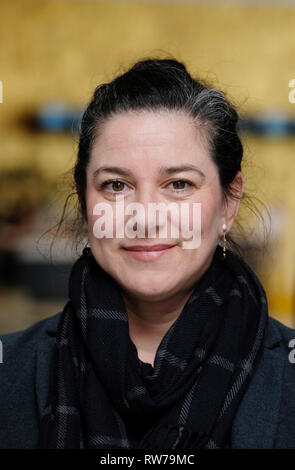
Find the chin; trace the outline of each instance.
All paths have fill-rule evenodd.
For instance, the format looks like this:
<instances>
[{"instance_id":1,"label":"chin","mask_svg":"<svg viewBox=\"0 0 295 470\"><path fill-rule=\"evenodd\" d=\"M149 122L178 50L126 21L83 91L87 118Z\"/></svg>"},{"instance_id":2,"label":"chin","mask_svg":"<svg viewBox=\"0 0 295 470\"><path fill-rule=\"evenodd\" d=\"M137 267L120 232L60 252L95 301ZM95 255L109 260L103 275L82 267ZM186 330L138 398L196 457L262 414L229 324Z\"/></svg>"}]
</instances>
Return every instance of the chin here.
<instances>
[{"instance_id":1,"label":"chin","mask_svg":"<svg viewBox=\"0 0 295 470\"><path fill-rule=\"evenodd\" d=\"M133 297L153 301L159 301L175 294L179 288L183 283L185 271L180 269L180 265L179 258L160 259L150 262L142 262L128 258L115 248L104 252L92 249L96 260L100 260L99 265L112 276L125 292Z\"/></svg>"},{"instance_id":2,"label":"chin","mask_svg":"<svg viewBox=\"0 0 295 470\"><path fill-rule=\"evenodd\" d=\"M118 275L114 276L119 284L128 294L134 296L132 297L148 300L159 301L174 293L177 287L175 280L169 280L163 273L155 272L147 272L141 271L140 273L136 272L129 272L131 273L121 271Z\"/></svg>"},{"instance_id":3,"label":"chin","mask_svg":"<svg viewBox=\"0 0 295 470\"><path fill-rule=\"evenodd\" d=\"M175 289L172 287L165 287L167 286L160 287L156 284L148 286L137 286L133 284L132 286L128 286L124 285L123 287L129 295L130 295L134 298L142 300L157 302L165 299L171 295Z\"/></svg>"}]
</instances>

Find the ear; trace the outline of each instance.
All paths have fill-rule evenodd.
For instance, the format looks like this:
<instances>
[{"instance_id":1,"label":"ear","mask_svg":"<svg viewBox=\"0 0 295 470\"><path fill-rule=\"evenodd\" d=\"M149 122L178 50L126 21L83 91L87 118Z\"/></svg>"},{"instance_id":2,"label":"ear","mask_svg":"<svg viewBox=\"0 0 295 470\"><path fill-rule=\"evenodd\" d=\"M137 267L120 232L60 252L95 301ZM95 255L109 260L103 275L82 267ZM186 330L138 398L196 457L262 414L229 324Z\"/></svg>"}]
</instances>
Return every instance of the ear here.
<instances>
[{"instance_id":1,"label":"ear","mask_svg":"<svg viewBox=\"0 0 295 470\"><path fill-rule=\"evenodd\" d=\"M232 195L227 195L225 198L223 210L222 215L222 223L225 223L227 226L227 231L229 231L237 215L239 210L240 204L244 191L244 180L241 171L238 171L233 181L230 186Z\"/></svg>"}]
</instances>

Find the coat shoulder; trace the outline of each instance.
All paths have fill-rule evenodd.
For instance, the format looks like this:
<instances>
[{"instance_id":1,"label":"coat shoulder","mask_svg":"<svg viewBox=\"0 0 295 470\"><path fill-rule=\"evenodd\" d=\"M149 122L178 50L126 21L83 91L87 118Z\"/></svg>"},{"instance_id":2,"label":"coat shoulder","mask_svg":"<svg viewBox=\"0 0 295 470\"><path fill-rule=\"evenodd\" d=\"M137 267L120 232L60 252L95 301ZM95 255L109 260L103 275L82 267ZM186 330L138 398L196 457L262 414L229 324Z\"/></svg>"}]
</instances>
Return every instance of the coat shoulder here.
<instances>
[{"instance_id":1,"label":"coat shoulder","mask_svg":"<svg viewBox=\"0 0 295 470\"><path fill-rule=\"evenodd\" d=\"M295 397L293 392L295 383L295 363L292 359L291 340L295 340L295 330L270 317L267 326L265 334L262 354L240 405L233 424L231 439L231 448L248 449L291 449L295 449Z\"/></svg>"},{"instance_id":2,"label":"coat shoulder","mask_svg":"<svg viewBox=\"0 0 295 470\"><path fill-rule=\"evenodd\" d=\"M46 398L49 365L53 350L55 334L61 313L55 315L42 320L23 330L0 336L2 352L2 361L0 365L0 448L31 448L36 446L38 430L40 394L44 402ZM42 371L42 376L36 384L36 368Z\"/></svg>"},{"instance_id":3,"label":"coat shoulder","mask_svg":"<svg viewBox=\"0 0 295 470\"><path fill-rule=\"evenodd\" d=\"M284 344L295 338L295 329L287 326L270 316L269 321L269 329L273 330L277 330Z\"/></svg>"},{"instance_id":4,"label":"coat shoulder","mask_svg":"<svg viewBox=\"0 0 295 470\"><path fill-rule=\"evenodd\" d=\"M0 335L0 339L5 346L10 349L17 349L21 345L28 345L36 344L42 336L46 336L52 332L53 335L56 332L58 323L61 313L59 313L41 320L37 322L25 329L6 334Z\"/></svg>"},{"instance_id":5,"label":"coat shoulder","mask_svg":"<svg viewBox=\"0 0 295 470\"><path fill-rule=\"evenodd\" d=\"M282 338L280 351L281 355L281 366L283 370L281 374L281 379L280 383L281 387L280 403L278 417L278 422L276 432L276 437L274 443L274 447L280 449L295 449L295 397L294 393L295 383L295 329L286 326L276 320L273 320L273 326L278 330L281 337Z\"/></svg>"}]
</instances>

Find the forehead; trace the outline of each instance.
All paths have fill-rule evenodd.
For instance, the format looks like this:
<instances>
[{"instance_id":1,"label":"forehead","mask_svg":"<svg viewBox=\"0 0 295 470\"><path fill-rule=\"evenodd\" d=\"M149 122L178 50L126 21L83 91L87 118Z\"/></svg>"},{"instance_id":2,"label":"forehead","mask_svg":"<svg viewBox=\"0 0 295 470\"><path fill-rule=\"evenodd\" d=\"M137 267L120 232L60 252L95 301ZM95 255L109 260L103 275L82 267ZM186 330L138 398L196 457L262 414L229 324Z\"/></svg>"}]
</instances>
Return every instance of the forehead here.
<instances>
[{"instance_id":1,"label":"forehead","mask_svg":"<svg viewBox=\"0 0 295 470\"><path fill-rule=\"evenodd\" d=\"M209 155L205 127L195 122L189 114L182 111L161 110L157 111L146 111L141 110L118 113L109 118L101 124L93 144L90 163L98 163L103 164L112 162L114 164L131 164L144 165L148 163L163 165L163 161L173 163L180 163L184 161L193 163L200 162L210 164L211 159Z\"/></svg>"}]
</instances>

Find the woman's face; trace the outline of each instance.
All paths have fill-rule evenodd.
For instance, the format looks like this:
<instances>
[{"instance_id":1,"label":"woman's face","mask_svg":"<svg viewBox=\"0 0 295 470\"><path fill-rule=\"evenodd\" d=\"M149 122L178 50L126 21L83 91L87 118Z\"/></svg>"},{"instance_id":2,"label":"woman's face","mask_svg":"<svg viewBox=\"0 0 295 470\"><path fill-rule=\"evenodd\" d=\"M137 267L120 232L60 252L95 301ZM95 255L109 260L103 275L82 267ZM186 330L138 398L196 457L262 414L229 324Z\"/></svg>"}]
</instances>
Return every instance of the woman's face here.
<instances>
[{"instance_id":1,"label":"woman's face","mask_svg":"<svg viewBox=\"0 0 295 470\"><path fill-rule=\"evenodd\" d=\"M238 209L238 203L233 206L224 204L217 167L210 157L204 131L197 128L188 114L178 111L139 111L119 113L108 119L100 128L100 132L93 145L87 171L86 201L89 241L93 255L100 266L114 278L128 295L138 299L159 301L181 292L189 291L210 265L217 244L222 231L222 224L226 222L229 229ZM183 202L188 209L190 228L193 227L193 214L197 207L201 208L200 244L198 248L184 248L184 238L179 224L179 234L172 236L168 229L167 236L160 232L160 219L151 217L148 207L151 202L168 204L175 203L180 207ZM115 224L115 213L116 199L119 195L124 196L124 208L131 203L139 203L142 209L137 215L136 223L131 225L135 231L141 229L141 238L130 238L130 233L123 232L123 238L98 238L94 228L100 216L92 212L97 204L105 203L114 212L102 212ZM124 213L124 224L133 216ZM152 226L154 237L149 235ZM168 227L171 220L168 215Z\"/></svg>"}]
</instances>

